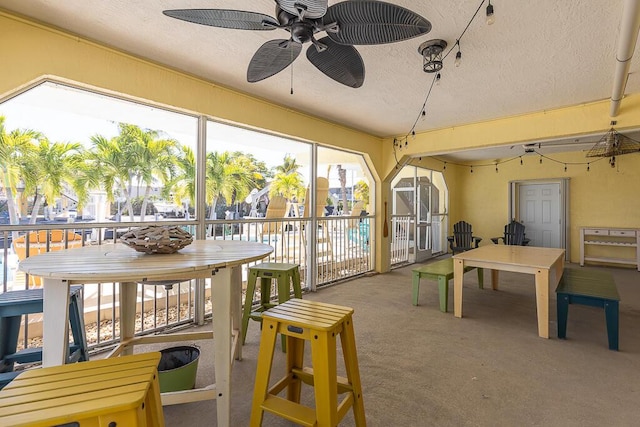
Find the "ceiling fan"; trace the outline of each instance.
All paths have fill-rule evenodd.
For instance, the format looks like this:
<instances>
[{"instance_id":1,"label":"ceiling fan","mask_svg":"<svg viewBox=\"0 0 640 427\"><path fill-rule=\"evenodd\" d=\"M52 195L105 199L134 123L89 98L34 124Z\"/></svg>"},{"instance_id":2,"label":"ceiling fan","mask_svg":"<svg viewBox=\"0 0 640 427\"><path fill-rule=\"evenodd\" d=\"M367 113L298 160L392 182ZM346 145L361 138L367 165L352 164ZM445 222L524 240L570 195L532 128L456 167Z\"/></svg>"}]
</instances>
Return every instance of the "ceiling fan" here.
<instances>
[{"instance_id":1,"label":"ceiling fan","mask_svg":"<svg viewBox=\"0 0 640 427\"><path fill-rule=\"evenodd\" d=\"M266 42L256 51L249 64L247 72L247 82L258 82L274 75L288 67L300 54L303 44L310 42L315 48L307 48L306 55L311 63L327 76L344 85L355 88L361 87L364 81L364 63L359 53L353 45L365 45L382 44L405 40L427 33L431 30L431 23L419 15L402 7L376 0L348 0L328 6L328 0L275 0L275 18L262 13L225 9L180 9L162 11L167 16L194 23L216 27L246 30L265 30L284 29L290 33L289 39L277 39ZM315 34L326 31L326 36L317 41Z\"/></svg>"}]
</instances>

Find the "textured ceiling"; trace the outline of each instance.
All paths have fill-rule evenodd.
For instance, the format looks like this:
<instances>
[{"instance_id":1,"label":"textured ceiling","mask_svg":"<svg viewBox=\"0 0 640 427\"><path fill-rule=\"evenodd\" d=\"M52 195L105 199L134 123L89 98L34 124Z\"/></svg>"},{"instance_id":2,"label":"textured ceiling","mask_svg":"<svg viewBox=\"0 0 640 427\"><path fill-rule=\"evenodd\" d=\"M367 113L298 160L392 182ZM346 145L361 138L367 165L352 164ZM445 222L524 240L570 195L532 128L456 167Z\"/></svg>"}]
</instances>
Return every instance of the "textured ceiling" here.
<instances>
[{"instance_id":1,"label":"textured ceiling","mask_svg":"<svg viewBox=\"0 0 640 427\"><path fill-rule=\"evenodd\" d=\"M610 0L606 2L543 0L534 1L493 1L497 21L489 27L484 20L486 1L460 41L463 62L460 67L453 67L455 51L445 59L441 82L431 92L423 120L420 113L433 76L422 71L422 60L417 47L426 40L438 38L453 46L482 0L392 1L427 18L432 24L431 32L421 37L387 45L357 46L366 67L364 86L354 89L338 84L315 69L303 54L293 63L293 78L290 68L259 83L246 83L246 69L255 51L267 40L287 37L288 33L280 29L272 31L247 31L215 28L188 23L163 16L162 10L181 8L225 8L254 11L274 16L274 2L270 0L169 0L159 1L137 0L0 0L0 7L201 77L216 83L379 136L406 135L416 123L417 132L517 115L610 98L612 91L616 44L623 10L623 0ZM640 47L636 46L626 90L627 94L640 92ZM292 78L294 93L290 94Z\"/></svg>"}]
</instances>

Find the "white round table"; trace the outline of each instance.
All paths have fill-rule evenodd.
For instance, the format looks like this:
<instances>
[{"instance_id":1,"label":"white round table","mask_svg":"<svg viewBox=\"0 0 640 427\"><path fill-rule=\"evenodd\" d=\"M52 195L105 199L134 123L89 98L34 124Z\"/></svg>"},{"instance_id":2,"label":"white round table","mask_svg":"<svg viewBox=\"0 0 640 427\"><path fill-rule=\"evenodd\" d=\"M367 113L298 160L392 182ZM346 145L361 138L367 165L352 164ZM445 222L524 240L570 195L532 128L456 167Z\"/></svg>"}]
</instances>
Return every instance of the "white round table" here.
<instances>
[{"instance_id":1,"label":"white round table","mask_svg":"<svg viewBox=\"0 0 640 427\"><path fill-rule=\"evenodd\" d=\"M170 404L217 398L217 426L229 426L231 368L233 356L241 358L241 343L239 339L241 324L241 264L260 260L274 251L271 246L260 243L240 241L196 240L190 245L173 254L148 254L140 253L122 244L109 244L61 250L27 258L19 263L19 269L31 275L42 277L44 288L43 339L43 366L54 366L64 364L68 343L68 313L69 287L73 284L116 282L120 283L120 301L121 345L111 354L131 353L133 345L148 342L162 342L210 338L214 337L214 364L216 384L199 389L171 393L162 397L163 404ZM134 338L137 286L137 282L211 278L212 306L214 314L212 332L166 335Z\"/></svg>"}]
</instances>

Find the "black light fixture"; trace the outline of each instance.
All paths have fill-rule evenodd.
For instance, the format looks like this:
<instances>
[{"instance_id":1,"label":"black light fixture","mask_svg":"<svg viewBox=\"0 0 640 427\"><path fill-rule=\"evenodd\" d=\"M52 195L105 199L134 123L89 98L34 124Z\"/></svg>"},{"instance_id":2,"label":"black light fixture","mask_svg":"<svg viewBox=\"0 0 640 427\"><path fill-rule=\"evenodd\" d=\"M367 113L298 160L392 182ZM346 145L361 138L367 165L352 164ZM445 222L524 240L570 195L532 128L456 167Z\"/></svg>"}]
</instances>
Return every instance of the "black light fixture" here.
<instances>
[{"instance_id":1,"label":"black light fixture","mask_svg":"<svg viewBox=\"0 0 640 427\"><path fill-rule=\"evenodd\" d=\"M447 45L446 41L439 39L432 39L434 40L429 40L423 43L419 46L418 51L423 57L423 71L429 73L434 73L439 71L443 68L442 53Z\"/></svg>"},{"instance_id":2,"label":"black light fixture","mask_svg":"<svg viewBox=\"0 0 640 427\"><path fill-rule=\"evenodd\" d=\"M455 42L458 48L458 53L457 51L454 63L455 67L460 67L462 55L460 49L459 40Z\"/></svg>"},{"instance_id":3,"label":"black light fixture","mask_svg":"<svg viewBox=\"0 0 640 427\"><path fill-rule=\"evenodd\" d=\"M489 0L488 5L486 8L486 22L488 25L492 25L495 21L494 8L490 1L491 0Z\"/></svg>"}]
</instances>

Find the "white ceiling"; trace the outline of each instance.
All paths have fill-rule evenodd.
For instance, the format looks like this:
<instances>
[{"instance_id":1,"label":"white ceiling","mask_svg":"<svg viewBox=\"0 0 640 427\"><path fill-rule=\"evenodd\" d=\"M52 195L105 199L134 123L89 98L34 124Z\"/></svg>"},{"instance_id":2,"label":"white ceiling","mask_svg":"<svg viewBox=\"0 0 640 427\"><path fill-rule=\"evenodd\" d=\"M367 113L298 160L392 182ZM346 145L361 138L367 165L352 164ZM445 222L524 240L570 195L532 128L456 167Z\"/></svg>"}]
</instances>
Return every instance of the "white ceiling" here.
<instances>
[{"instance_id":1,"label":"white ceiling","mask_svg":"<svg viewBox=\"0 0 640 427\"><path fill-rule=\"evenodd\" d=\"M432 31L421 37L387 45L357 46L366 66L366 78L362 88L353 89L334 82L312 66L303 54L293 64L294 95L290 95L291 75L290 68L257 84L246 82L246 68L255 51L267 40L287 37L285 30L247 31L217 28L192 24L163 16L162 10L182 8L223 8L254 11L274 16L275 3L271 0L109 0L0 0L0 7L201 77L216 83L379 136L407 135L417 120L416 132L477 122L610 98L612 92L616 45L623 11L623 0L609 0L605 2L556 0L520 1L493 0L496 22L490 26L484 22L486 1L460 41L463 63L457 69L453 63L455 52L446 58L440 85L434 87L428 100L424 119L419 117L433 76L422 71L422 59L417 47L424 41L437 38L446 40L453 47L482 0L391 1L426 17L432 23ZM640 43L636 47L626 88L626 94L640 92ZM513 148L503 147L501 151L478 151L474 158L508 157ZM603 116L606 127L610 118Z\"/></svg>"}]
</instances>

